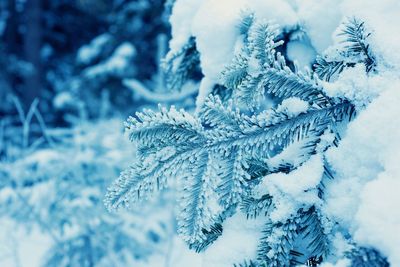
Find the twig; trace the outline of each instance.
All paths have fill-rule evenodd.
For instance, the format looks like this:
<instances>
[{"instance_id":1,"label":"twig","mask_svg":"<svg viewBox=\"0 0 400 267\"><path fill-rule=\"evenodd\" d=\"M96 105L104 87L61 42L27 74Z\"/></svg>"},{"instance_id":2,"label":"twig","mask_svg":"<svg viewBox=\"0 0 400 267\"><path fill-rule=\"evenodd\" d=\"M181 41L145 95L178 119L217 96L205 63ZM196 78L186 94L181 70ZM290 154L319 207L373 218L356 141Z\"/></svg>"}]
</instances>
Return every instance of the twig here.
<instances>
[{"instance_id":1,"label":"twig","mask_svg":"<svg viewBox=\"0 0 400 267\"><path fill-rule=\"evenodd\" d=\"M46 125L44 120L41 114L38 109L35 109L34 113L36 118L37 118L38 122L44 137L49 144L50 146L54 146L54 142L53 141L48 133Z\"/></svg>"}]
</instances>

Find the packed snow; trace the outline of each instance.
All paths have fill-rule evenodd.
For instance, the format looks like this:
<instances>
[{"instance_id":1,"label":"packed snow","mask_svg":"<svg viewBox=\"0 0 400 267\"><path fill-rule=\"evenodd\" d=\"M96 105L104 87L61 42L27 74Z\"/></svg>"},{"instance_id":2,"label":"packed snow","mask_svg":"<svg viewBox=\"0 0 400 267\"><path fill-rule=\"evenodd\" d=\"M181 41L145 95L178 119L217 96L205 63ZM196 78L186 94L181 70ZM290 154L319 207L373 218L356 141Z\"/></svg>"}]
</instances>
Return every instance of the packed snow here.
<instances>
[{"instance_id":1,"label":"packed snow","mask_svg":"<svg viewBox=\"0 0 400 267\"><path fill-rule=\"evenodd\" d=\"M281 222L285 220L296 213L298 209L302 208L304 204L309 204L310 206L314 203L319 203L316 187L319 183L321 179L323 171L323 162L320 155L315 155L298 168L288 174L280 173L273 174L266 176L256 190L259 197L267 193L275 198L275 209L271 212L270 217L273 222Z\"/></svg>"},{"instance_id":2,"label":"packed snow","mask_svg":"<svg viewBox=\"0 0 400 267\"><path fill-rule=\"evenodd\" d=\"M399 81L392 80L392 84L387 84L385 91L364 110L355 121L350 124L346 134L338 148L333 148L328 151L328 159L336 173L335 181L328 188L327 212L343 224L349 226L357 241L364 245L375 246L387 255L392 265L400 266L400 242L400 210L397 206L400 201L398 190L400 186L400 168L398 162L400 155L400 143L398 139L400 135L400 106Z\"/></svg>"},{"instance_id":3,"label":"packed snow","mask_svg":"<svg viewBox=\"0 0 400 267\"><path fill-rule=\"evenodd\" d=\"M309 107L309 105L307 102L300 99L296 97L292 97L284 100L282 102L277 108L277 112L283 112L289 116L290 117L294 117L298 115L307 111Z\"/></svg>"},{"instance_id":4,"label":"packed snow","mask_svg":"<svg viewBox=\"0 0 400 267\"><path fill-rule=\"evenodd\" d=\"M261 231L265 223L265 219L261 215L258 219L248 220L245 214L238 212L232 217L226 220L223 225L223 233L221 237L214 242L210 248L204 254L202 266L213 267L225 267L232 266L245 260L250 260L256 258L256 254L257 246L261 237Z\"/></svg>"}]
</instances>

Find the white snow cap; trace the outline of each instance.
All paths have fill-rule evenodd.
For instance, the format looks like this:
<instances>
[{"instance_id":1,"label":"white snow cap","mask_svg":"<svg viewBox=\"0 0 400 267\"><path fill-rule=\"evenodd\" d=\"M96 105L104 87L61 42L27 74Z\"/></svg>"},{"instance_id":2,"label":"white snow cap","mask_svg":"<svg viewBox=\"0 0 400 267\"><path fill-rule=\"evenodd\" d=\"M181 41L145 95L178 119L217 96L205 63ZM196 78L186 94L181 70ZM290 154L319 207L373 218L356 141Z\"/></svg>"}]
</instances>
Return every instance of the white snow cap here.
<instances>
[{"instance_id":1,"label":"white snow cap","mask_svg":"<svg viewBox=\"0 0 400 267\"><path fill-rule=\"evenodd\" d=\"M306 203L311 205L314 203L318 203L318 198L316 188L320 181L323 173L323 163L321 155L314 155L306 162L301 166L288 174L282 173L277 173L266 176L260 184L255 189L259 197L267 193L273 197L276 208L270 215L271 220L277 222L284 221L291 215L296 214L297 210L303 206L300 206Z\"/></svg>"},{"instance_id":2,"label":"white snow cap","mask_svg":"<svg viewBox=\"0 0 400 267\"><path fill-rule=\"evenodd\" d=\"M328 159L336 173L334 183L327 188L327 213L349 228L360 245L372 246L377 248L387 256L392 266L400 266L400 210L398 206L400 199L398 191L400 187L400 166L398 162L400 158L400 116L400 80L388 80L385 91L362 112L357 119L350 124L346 136L341 142L338 148L333 148L328 151Z\"/></svg>"}]
</instances>

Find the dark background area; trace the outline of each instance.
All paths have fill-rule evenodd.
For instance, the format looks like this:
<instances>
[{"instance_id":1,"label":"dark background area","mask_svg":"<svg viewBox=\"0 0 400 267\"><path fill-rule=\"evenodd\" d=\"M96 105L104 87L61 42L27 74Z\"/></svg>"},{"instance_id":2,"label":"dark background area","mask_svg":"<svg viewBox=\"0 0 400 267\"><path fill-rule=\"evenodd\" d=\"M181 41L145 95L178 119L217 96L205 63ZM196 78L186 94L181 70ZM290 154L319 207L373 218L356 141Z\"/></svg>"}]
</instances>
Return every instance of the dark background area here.
<instances>
[{"instance_id":1,"label":"dark background area","mask_svg":"<svg viewBox=\"0 0 400 267\"><path fill-rule=\"evenodd\" d=\"M1 99L0 114L1 119L17 116L15 105L10 96L17 98L22 104L24 110L28 110L35 98L39 100L38 107L46 123L52 126L67 125L65 114L77 115L82 107L89 118L98 118L98 102L103 99L106 91L110 105L108 115L118 112L129 114L137 104L123 85L122 80L126 78L136 78L151 88L159 68L160 49L164 50L169 36L168 17L168 3L164 9L165 0L135 0L131 1L117 0L4 0L0 2L0 95ZM114 71L108 67L99 74L99 67L96 75L86 75L88 69L98 66L110 59L121 44L129 44L134 50L134 56L128 57L125 69ZM95 46L96 38L101 35L106 36L91 59L83 62L79 58L79 51L86 45ZM60 94L72 101L57 106L54 101Z\"/></svg>"}]
</instances>

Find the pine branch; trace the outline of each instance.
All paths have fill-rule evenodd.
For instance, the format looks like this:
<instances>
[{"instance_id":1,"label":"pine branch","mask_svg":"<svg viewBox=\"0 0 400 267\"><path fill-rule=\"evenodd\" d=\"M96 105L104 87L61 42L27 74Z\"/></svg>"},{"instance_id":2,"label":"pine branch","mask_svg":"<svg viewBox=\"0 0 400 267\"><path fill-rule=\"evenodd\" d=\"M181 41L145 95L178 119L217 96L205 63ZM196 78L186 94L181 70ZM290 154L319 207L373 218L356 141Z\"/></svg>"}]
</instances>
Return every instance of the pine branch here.
<instances>
[{"instance_id":1,"label":"pine branch","mask_svg":"<svg viewBox=\"0 0 400 267\"><path fill-rule=\"evenodd\" d=\"M208 200L214 197L209 192L216 192L215 198L224 208L239 203L246 194L246 189L249 185L250 176L247 172L249 167L248 163L261 157L270 158L278 154L291 144L307 138L313 131L322 133L329 124L350 118L353 112L353 108L351 104L344 102L328 108L320 108L312 109L293 118L288 118L272 122L263 117L254 116L250 117L222 106L217 97L211 97L206 103L205 108L203 121L208 123L205 129L199 120L184 112L173 108L167 110L161 107L159 113L147 110L137 114L137 118L130 118L126 126L131 140L138 144L139 161L129 169L121 174L120 178L109 188L106 203L109 209L113 209L146 199L154 192L167 186L168 180L178 176L182 181L182 213L179 220L180 231L189 243L197 242L203 238L203 229L209 231L219 214L215 211L208 210ZM270 172L281 170L272 166Z\"/></svg>"},{"instance_id":2,"label":"pine branch","mask_svg":"<svg viewBox=\"0 0 400 267\"><path fill-rule=\"evenodd\" d=\"M302 242L307 244L306 248L308 252L308 259L315 259L309 261L314 261L317 259L321 259L326 257L328 253L329 249L329 242L325 233L324 234L324 229L319 215L314 206L306 212L301 217L301 227L298 231L301 235Z\"/></svg>"},{"instance_id":3,"label":"pine branch","mask_svg":"<svg viewBox=\"0 0 400 267\"><path fill-rule=\"evenodd\" d=\"M291 260L291 252L294 246L294 243L297 235L296 231L298 222L298 219L290 219L283 223L271 224L273 223L268 223L263 231L263 236L259 244L257 254L257 260L258 266L269 267L290 266Z\"/></svg>"},{"instance_id":4,"label":"pine branch","mask_svg":"<svg viewBox=\"0 0 400 267\"><path fill-rule=\"evenodd\" d=\"M388 267L390 266L386 258L378 251L376 249L364 247L356 247L351 250L351 251L347 253L346 258L350 259L351 261L351 267Z\"/></svg>"},{"instance_id":5,"label":"pine branch","mask_svg":"<svg viewBox=\"0 0 400 267\"><path fill-rule=\"evenodd\" d=\"M251 261L244 261L243 263L239 264L234 264L233 267L259 267L255 262Z\"/></svg>"},{"instance_id":6,"label":"pine branch","mask_svg":"<svg viewBox=\"0 0 400 267\"><path fill-rule=\"evenodd\" d=\"M198 71L200 62L199 52L197 51L195 39L193 36L188 41L186 45L182 47L179 51L170 51L162 62L162 66L165 72L167 88L171 90L180 90L187 81Z\"/></svg>"},{"instance_id":7,"label":"pine branch","mask_svg":"<svg viewBox=\"0 0 400 267\"><path fill-rule=\"evenodd\" d=\"M275 48L281 45L282 41L276 42L278 34L276 27L264 22L260 23L253 23L248 32L249 37L245 42L245 48L235 57L233 61L222 73L222 79L224 86L229 89L233 90L236 101L251 108L258 107L263 98L265 93L271 94L277 97L282 98L297 97L312 104L314 103L322 107L330 104L329 99L324 92L313 75L299 72L296 67L293 71L288 67L283 56L276 52Z\"/></svg>"},{"instance_id":8,"label":"pine branch","mask_svg":"<svg viewBox=\"0 0 400 267\"><path fill-rule=\"evenodd\" d=\"M323 57L317 57L315 65L314 64L315 71L320 79L327 81L330 81L334 79L346 68L355 66L355 63L346 63L343 61L327 61L329 60Z\"/></svg>"},{"instance_id":9,"label":"pine branch","mask_svg":"<svg viewBox=\"0 0 400 267\"><path fill-rule=\"evenodd\" d=\"M241 210L246 214L247 218L249 218L253 219L257 217L262 213L265 217L267 214L273 206L272 203L272 197L269 195L265 195L260 198L261 199L256 199L252 197L246 198L242 201L241 206Z\"/></svg>"},{"instance_id":10,"label":"pine branch","mask_svg":"<svg viewBox=\"0 0 400 267\"><path fill-rule=\"evenodd\" d=\"M339 36L343 36L345 38L343 42L344 46L338 53L335 60L330 60L325 57L317 57L316 63L314 64L314 68L320 79L330 81L338 76L345 68L353 67L358 63L362 63L365 65L367 73L373 71L376 67L376 62L375 57L369 47L367 38L372 34L366 32L365 24L357 19L353 18L346 21L343 25L343 29Z\"/></svg>"},{"instance_id":11,"label":"pine branch","mask_svg":"<svg viewBox=\"0 0 400 267\"><path fill-rule=\"evenodd\" d=\"M328 254L329 244L324 229L318 216L315 207L312 207L307 210L300 209L297 214L290 218L286 222L274 223L267 223L263 233L258 250L258 256L257 260L260 266L289 266L303 264L308 264L308 266L314 266L324 258ZM296 248L296 244L301 244L302 247L300 251Z\"/></svg>"},{"instance_id":12,"label":"pine branch","mask_svg":"<svg viewBox=\"0 0 400 267\"><path fill-rule=\"evenodd\" d=\"M226 218L230 217L234 214L236 209L236 205L231 205L233 206L228 207L224 210L220 212L219 216L216 217L213 224L207 229L204 228L201 230L202 232L203 239L189 244L189 248L194 250L199 253L200 252L205 251L218 237L222 235L223 231L222 223L224 222Z\"/></svg>"}]
</instances>

